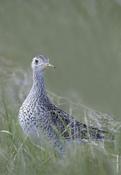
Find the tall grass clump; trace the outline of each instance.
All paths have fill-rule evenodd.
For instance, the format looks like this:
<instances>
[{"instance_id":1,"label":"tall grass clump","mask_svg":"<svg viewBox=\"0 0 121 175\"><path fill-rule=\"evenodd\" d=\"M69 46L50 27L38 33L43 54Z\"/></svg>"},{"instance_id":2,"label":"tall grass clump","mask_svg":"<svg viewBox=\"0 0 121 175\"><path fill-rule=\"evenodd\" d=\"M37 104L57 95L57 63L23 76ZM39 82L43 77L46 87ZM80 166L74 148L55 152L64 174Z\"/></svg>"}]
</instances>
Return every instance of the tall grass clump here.
<instances>
[{"instance_id":1,"label":"tall grass clump","mask_svg":"<svg viewBox=\"0 0 121 175\"><path fill-rule=\"evenodd\" d=\"M120 175L121 173L121 134L120 125L121 127L121 121L115 121L113 117L109 115L100 113L93 110L85 106L80 103L74 103L68 99L55 95L54 93L48 92L52 100L59 106L63 108L68 112L73 115L77 117L77 119L84 122L88 125L97 126L102 129L106 129L110 134L113 138L108 139L104 141L90 141L83 144L79 144L75 142L68 144L63 158L56 154L54 150L44 147L37 145L24 135L19 125L18 120L18 111L21 104L31 84L30 78L30 74L20 70L11 75L7 82L3 82L0 95L0 159L0 175L41 175L45 174L46 175L50 174L55 175L74 175L78 174L85 175L109 175Z\"/></svg>"}]
</instances>

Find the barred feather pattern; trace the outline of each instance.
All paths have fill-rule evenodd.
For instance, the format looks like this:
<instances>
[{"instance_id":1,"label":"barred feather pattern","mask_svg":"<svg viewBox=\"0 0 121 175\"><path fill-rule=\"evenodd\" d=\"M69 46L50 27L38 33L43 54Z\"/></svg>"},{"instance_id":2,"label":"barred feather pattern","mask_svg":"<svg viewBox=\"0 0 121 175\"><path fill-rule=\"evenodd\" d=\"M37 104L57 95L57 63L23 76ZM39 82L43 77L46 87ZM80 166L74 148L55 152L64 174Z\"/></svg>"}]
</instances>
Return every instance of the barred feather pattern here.
<instances>
[{"instance_id":1,"label":"barred feather pattern","mask_svg":"<svg viewBox=\"0 0 121 175\"><path fill-rule=\"evenodd\" d=\"M47 95L44 80L44 74L43 70L34 70L33 68L33 84L31 89L28 95L20 108L19 115L19 122L22 128L26 135L40 139L41 135L42 135L46 136L51 143L59 152L63 152L64 148L64 142L62 142L62 140L66 141L71 140L80 140L80 142L86 139L86 140L93 139L99 140L104 138L105 133L106 132L95 127L89 126L76 120L72 116L60 109L55 105L53 104Z\"/></svg>"}]
</instances>

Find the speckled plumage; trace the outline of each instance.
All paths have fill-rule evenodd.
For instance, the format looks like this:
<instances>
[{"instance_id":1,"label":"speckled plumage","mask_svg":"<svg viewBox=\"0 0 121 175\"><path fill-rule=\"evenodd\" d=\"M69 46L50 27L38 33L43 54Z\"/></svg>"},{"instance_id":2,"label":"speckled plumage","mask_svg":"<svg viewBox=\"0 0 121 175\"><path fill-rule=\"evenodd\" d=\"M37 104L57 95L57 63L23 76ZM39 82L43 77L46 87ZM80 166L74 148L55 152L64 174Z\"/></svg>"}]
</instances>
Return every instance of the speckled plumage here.
<instances>
[{"instance_id":1,"label":"speckled plumage","mask_svg":"<svg viewBox=\"0 0 121 175\"><path fill-rule=\"evenodd\" d=\"M51 102L47 95L44 80L44 69L48 66L53 66L49 64L49 59L46 57L42 55L35 57L32 62L33 76L33 84L31 89L27 97L20 108L19 115L19 121L22 128L25 133L29 136L35 137L39 139L42 135L46 136L53 145L59 152L63 150L63 144L62 139L67 140L72 140L77 139L81 141L81 140L86 139L101 139L105 136L104 135L105 132L93 127L88 127L84 124L76 120L71 116L62 110L60 109Z\"/></svg>"}]
</instances>

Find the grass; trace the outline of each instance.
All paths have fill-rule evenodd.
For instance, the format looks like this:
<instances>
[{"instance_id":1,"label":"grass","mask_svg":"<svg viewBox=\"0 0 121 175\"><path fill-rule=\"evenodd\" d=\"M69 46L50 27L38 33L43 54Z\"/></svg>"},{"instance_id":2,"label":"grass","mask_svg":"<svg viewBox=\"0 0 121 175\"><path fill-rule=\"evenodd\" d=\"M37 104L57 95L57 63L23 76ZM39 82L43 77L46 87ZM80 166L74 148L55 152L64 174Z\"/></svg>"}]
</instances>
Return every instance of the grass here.
<instances>
[{"instance_id":1,"label":"grass","mask_svg":"<svg viewBox=\"0 0 121 175\"><path fill-rule=\"evenodd\" d=\"M17 117L19 108L22 98L20 89L22 89L19 85L14 82L14 86L10 79L11 85L8 90L6 85L6 88L1 94L1 98L0 123L0 175L46 175L50 174L55 175L77 175L75 174L90 175L121 175L121 149L120 122L115 121L107 116L102 114L102 116L94 115L91 119L91 116L84 112L92 110L81 104L72 103L70 100L59 97L54 94L49 92L50 95L53 101L57 101L55 102L62 107L63 106L67 105L66 110L71 113L75 115L83 121L90 124L94 122L97 126L101 125L101 126L106 128L116 136L114 141L97 142L93 142L82 144L73 143L69 145L63 158L61 158L55 154L54 150L48 148L48 146L42 147L31 142L31 140L24 135L19 125ZM24 85L23 89L28 89ZM11 94L9 96L6 94Z\"/></svg>"}]
</instances>

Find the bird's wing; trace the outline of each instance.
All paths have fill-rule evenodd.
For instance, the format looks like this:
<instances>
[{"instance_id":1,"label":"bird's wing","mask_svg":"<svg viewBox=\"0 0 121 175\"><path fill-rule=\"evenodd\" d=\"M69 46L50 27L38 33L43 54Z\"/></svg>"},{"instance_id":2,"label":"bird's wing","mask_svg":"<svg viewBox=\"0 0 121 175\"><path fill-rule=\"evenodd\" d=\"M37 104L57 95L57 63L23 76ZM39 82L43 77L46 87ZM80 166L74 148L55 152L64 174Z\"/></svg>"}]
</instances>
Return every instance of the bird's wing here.
<instances>
[{"instance_id":1,"label":"bird's wing","mask_svg":"<svg viewBox=\"0 0 121 175\"><path fill-rule=\"evenodd\" d=\"M55 130L63 137L67 139L90 139L100 139L104 138L104 135L105 131L103 131L97 128L89 126L89 128L87 125L76 120L70 115L62 110L55 106L53 106L50 111L50 115L53 127L55 127Z\"/></svg>"}]
</instances>

